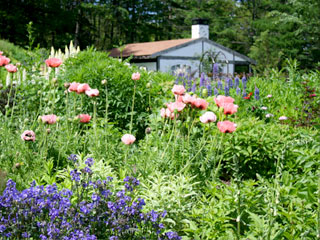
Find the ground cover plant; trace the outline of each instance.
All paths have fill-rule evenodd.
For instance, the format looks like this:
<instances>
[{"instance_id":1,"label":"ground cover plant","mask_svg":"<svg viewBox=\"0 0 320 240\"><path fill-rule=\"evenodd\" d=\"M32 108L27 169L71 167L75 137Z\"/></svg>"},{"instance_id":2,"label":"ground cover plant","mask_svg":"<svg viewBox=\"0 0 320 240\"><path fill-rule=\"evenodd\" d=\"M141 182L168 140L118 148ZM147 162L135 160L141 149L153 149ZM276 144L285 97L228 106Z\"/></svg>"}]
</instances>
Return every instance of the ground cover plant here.
<instances>
[{"instance_id":1,"label":"ground cover plant","mask_svg":"<svg viewBox=\"0 0 320 240\"><path fill-rule=\"evenodd\" d=\"M6 50L1 50L0 63L1 88L0 97L0 235L6 239L198 239L317 239L320 235L320 178L319 89L320 75L319 71L301 72L296 61L288 60L286 66L280 71L270 69L266 75L223 78L217 73L212 80L204 75L193 79L185 75L172 76L168 74L146 71L121 60L111 58L105 53L90 49L78 52L71 44L64 53L54 50L44 58L34 58L34 63L20 64L19 54L9 59Z\"/></svg>"}]
</instances>

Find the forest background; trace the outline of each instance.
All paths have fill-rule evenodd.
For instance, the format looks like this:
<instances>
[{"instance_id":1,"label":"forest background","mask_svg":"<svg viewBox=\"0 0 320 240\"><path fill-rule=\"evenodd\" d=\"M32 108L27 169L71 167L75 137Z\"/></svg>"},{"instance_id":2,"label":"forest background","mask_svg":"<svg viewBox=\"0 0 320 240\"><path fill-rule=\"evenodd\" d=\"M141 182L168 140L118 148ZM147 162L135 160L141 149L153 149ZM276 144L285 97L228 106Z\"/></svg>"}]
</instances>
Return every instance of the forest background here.
<instances>
[{"instance_id":1,"label":"forest background","mask_svg":"<svg viewBox=\"0 0 320 240\"><path fill-rule=\"evenodd\" d=\"M64 48L71 40L82 49L92 45L98 50L106 50L129 43L186 38L191 38L191 22L193 18L207 18L210 22L210 39L252 58L258 61L257 71L275 67L281 67L286 58L294 58L298 60L302 69L319 68L320 56L320 0L314 0L158 0L19 0L0 0L0 39L5 39L15 44L28 48Z\"/></svg>"}]
</instances>

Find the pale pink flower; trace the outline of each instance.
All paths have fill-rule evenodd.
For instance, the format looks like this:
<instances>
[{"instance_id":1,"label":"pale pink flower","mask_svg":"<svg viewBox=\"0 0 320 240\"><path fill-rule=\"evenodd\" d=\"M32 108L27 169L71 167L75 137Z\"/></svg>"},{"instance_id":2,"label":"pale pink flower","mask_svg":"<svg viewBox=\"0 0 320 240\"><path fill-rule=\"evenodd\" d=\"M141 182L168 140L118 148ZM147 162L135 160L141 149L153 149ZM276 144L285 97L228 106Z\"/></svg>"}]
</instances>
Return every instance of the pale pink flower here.
<instances>
[{"instance_id":1,"label":"pale pink flower","mask_svg":"<svg viewBox=\"0 0 320 240\"><path fill-rule=\"evenodd\" d=\"M236 130L236 126L235 123L228 121L221 121L223 122L218 122L217 125L218 128L221 132L226 133L231 133L235 131Z\"/></svg>"},{"instance_id":2,"label":"pale pink flower","mask_svg":"<svg viewBox=\"0 0 320 240\"><path fill-rule=\"evenodd\" d=\"M87 114L82 114L78 115L78 117L79 118L81 123L86 123L90 122L91 118L91 116Z\"/></svg>"},{"instance_id":3,"label":"pale pink flower","mask_svg":"<svg viewBox=\"0 0 320 240\"><path fill-rule=\"evenodd\" d=\"M186 90L183 85L174 85L172 89L173 94L178 95L182 95L184 94Z\"/></svg>"},{"instance_id":4,"label":"pale pink flower","mask_svg":"<svg viewBox=\"0 0 320 240\"><path fill-rule=\"evenodd\" d=\"M90 86L86 83L82 84L79 84L77 88L77 93L83 93L88 90L90 90Z\"/></svg>"},{"instance_id":5,"label":"pale pink flower","mask_svg":"<svg viewBox=\"0 0 320 240\"><path fill-rule=\"evenodd\" d=\"M278 118L280 119L278 120L283 121L289 119L285 116L282 116Z\"/></svg>"},{"instance_id":6,"label":"pale pink flower","mask_svg":"<svg viewBox=\"0 0 320 240\"><path fill-rule=\"evenodd\" d=\"M129 145L133 144L134 143L136 139L133 135L129 134L126 134L122 136L121 140L124 144Z\"/></svg>"},{"instance_id":7,"label":"pale pink flower","mask_svg":"<svg viewBox=\"0 0 320 240\"><path fill-rule=\"evenodd\" d=\"M160 113L161 117L166 118L174 119L175 115L173 112L171 112L168 108L164 109L166 108L162 108L160 111ZM177 116L178 118L178 115Z\"/></svg>"},{"instance_id":8,"label":"pale pink flower","mask_svg":"<svg viewBox=\"0 0 320 240\"><path fill-rule=\"evenodd\" d=\"M264 106L259 109L263 110L267 110L267 107Z\"/></svg>"},{"instance_id":9,"label":"pale pink flower","mask_svg":"<svg viewBox=\"0 0 320 240\"><path fill-rule=\"evenodd\" d=\"M21 135L21 139L25 141L32 141L34 142L36 138L35 135L35 133L31 130L28 130L24 131Z\"/></svg>"},{"instance_id":10,"label":"pale pink flower","mask_svg":"<svg viewBox=\"0 0 320 240\"><path fill-rule=\"evenodd\" d=\"M268 97L266 98L271 98L273 96L270 94L266 96Z\"/></svg>"},{"instance_id":11,"label":"pale pink flower","mask_svg":"<svg viewBox=\"0 0 320 240\"><path fill-rule=\"evenodd\" d=\"M197 97L193 103L193 107L194 106L202 110L206 110L209 104L205 99L198 98Z\"/></svg>"},{"instance_id":12,"label":"pale pink flower","mask_svg":"<svg viewBox=\"0 0 320 240\"><path fill-rule=\"evenodd\" d=\"M3 53L3 51L0 51L0 57Z\"/></svg>"},{"instance_id":13,"label":"pale pink flower","mask_svg":"<svg viewBox=\"0 0 320 240\"><path fill-rule=\"evenodd\" d=\"M135 72L137 73L133 73L131 77L133 81L134 80L139 80L141 75L140 74L139 72Z\"/></svg>"},{"instance_id":14,"label":"pale pink flower","mask_svg":"<svg viewBox=\"0 0 320 240\"><path fill-rule=\"evenodd\" d=\"M195 97L188 94L186 94L182 97L182 101L187 104L194 104L194 103L196 99Z\"/></svg>"},{"instance_id":15,"label":"pale pink flower","mask_svg":"<svg viewBox=\"0 0 320 240\"><path fill-rule=\"evenodd\" d=\"M207 112L203 114L200 118L200 120L202 123L206 123L215 122L217 119L216 115L212 112Z\"/></svg>"},{"instance_id":16,"label":"pale pink flower","mask_svg":"<svg viewBox=\"0 0 320 240\"><path fill-rule=\"evenodd\" d=\"M17 67L12 64L9 64L5 66L6 70L11 73L13 73L17 72Z\"/></svg>"},{"instance_id":17,"label":"pale pink flower","mask_svg":"<svg viewBox=\"0 0 320 240\"><path fill-rule=\"evenodd\" d=\"M266 118L269 118L275 116L273 114L269 113L267 115L266 113Z\"/></svg>"},{"instance_id":18,"label":"pale pink flower","mask_svg":"<svg viewBox=\"0 0 320 240\"><path fill-rule=\"evenodd\" d=\"M52 124L56 123L57 119L57 116L53 114L49 114L51 115L47 115L41 116L41 119L43 123Z\"/></svg>"},{"instance_id":19,"label":"pale pink flower","mask_svg":"<svg viewBox=\"0 0 320 240\"><path fill-rule=\"evenodd\" d=\"M226 115L230 115L233 114L237 112L238 106L232 103L222 103L224 104L220 105L221 108L222 106L224 110L224 114Z\"/></svg>"},{"instance_id":20,"label":"pale pink flower","mask_svg":"<svg viewBox=\"0 0 320 240\"><path fill-rule=\"evenodd\" d=\"M60 66L62 64L62 60L57 58L50 58L46 60L45 61L46 65L49 67L55 68Z\"/></svg>"},{"instance_id":21,"label":"pale pink flower","mask_svg":"<svg viewBox=\"0 0 320 240\"><path fill-rule=\"evenodd\" d=\"M97 89L88 89L90 90L86 90L85 93L86 95L90 97L94 97L99 96L99 90Z\"/></svg>"},{"instance_id":22,"label":"pale pink flower","mask_svg":"<svg viewBox=\"0 0 320 240\"><path fill-rule=\"evenodd\" d=\"M0 66L4 66L9 64L10 63L10 59L4 56L0 55Z\"/></svg>"},{"instance_id":23,"label":"pale pink flower","mask_svg":"<svg viewBox=\"0 0 320 240\"><path fill-rule=\"evenodd\" d=\"M182 102L177 101L175 102L174 102L167 104L167 108L172 112L174 112L176 110L179 112L181 112L185 107L187 105Z\"/></svg>"},{"instance_id":24,"label":"pale pink flower","mask_svg":"<svg viewBox=\"0 0 320 240\"><path fill-rule=\"evenodd\" d=\"M72 82L69 87L68 90L68 92L77 92L77 89L80 84L81 83L73 82Z\"/></svg>"},{"instance_id":25,"label":"pale pink flower","mask_svg":"<svg viewBox=\"0 0 320 240\"><path fill-rule=\"evenodd\" d=\"M223 104L232 103L234 102L234 99L232 97L228 97L221 95L220 95L216 98L214 98L214 100L218 107L222 107Z\"/></svg>"}]
</instances>

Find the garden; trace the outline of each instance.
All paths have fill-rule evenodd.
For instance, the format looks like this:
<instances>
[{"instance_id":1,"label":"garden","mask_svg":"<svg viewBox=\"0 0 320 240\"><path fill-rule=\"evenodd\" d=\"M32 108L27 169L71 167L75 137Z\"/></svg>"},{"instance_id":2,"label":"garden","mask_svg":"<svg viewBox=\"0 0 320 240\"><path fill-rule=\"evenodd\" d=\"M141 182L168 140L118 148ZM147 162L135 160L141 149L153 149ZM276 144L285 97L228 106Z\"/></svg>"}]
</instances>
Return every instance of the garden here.
<instances>
[{"instance_id":1,"label":"garden","mask_svg":"<svg viewBox=\"0 0 320 240\"><path fill-rule=\"evenodd\" d=\"M192 79L182 74L175 76L165 73L148 71L130 64L129 60L120 60L109 57L107 53L90 48L81 51L70 44L63 52L52 48L50 52L38 48L31 51L25 50L7 42L0 41L0 239L104 239L113 240L136 239L231 240L320 239L320 72L316 70L303 71L296 60L288 59L282 69L269 69L263 74L251 76L241 75L230 78L207 77L203 74L198 78Z\"/></svg>"}]
</instances>

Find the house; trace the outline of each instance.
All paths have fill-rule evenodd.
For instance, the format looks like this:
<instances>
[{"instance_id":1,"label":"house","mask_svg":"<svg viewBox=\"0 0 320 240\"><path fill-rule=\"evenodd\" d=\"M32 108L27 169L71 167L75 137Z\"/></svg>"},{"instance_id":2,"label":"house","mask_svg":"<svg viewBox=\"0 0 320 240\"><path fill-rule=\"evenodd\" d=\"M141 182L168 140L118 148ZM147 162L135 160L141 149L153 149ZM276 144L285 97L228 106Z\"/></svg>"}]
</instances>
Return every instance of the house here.
<instances>
[{"instance_id":1,"label":"house","mask_svg":"<svg viewBox=\"0 0 320 240\"><path fill-rule=\"evenodd\" d=\"M193 75L198 76L201 72L205 72L208 74L212 71L214 62L219 64L220 74L225 75L234 75L235 72L251 72L250 64L257 64L254 60L208 39L209 35L209 30L208 21L205 19L194 19L192 22L192 37L193 38L139 43L126 44L122 49L118 48L115 48L110 51L110 57L127 58L132 56L131 62L136 65L144 67L148 70L152 70L166 72L174 72L180 69L185 69Z\"/></svg>"}]
</instances>

